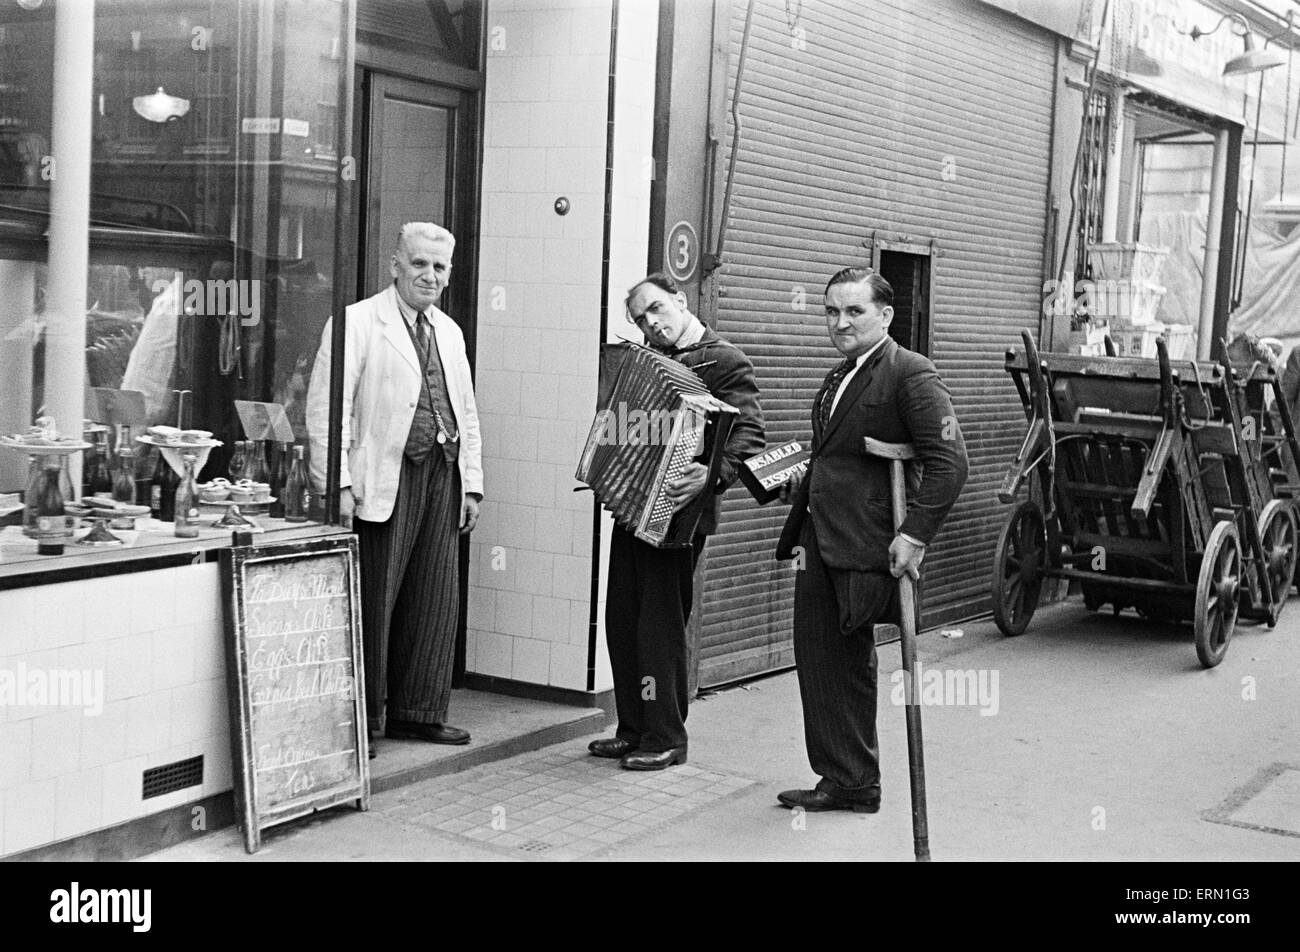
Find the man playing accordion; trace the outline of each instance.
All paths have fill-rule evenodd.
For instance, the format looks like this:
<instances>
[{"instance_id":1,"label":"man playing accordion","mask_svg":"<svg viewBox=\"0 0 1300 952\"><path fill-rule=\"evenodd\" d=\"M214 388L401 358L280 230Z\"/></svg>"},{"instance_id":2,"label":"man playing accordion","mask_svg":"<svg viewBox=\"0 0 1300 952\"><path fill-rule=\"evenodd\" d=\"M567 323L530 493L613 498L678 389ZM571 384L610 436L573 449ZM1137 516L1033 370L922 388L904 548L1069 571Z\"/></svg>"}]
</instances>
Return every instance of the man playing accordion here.
<instances>
[{"instance_id":1,"label":"man playing accordion","mask_svg":"<svg viewBox=\"0 0 1300 952\"><path fill-rule=\"evenodd\" d=\"M666 486L667 497L677 512L702 493L710 494L689 547L656 548L620 526L613 529L606 602L606 626L619 724L614 737L595 740L588 747L594 756L619 759L623 769L658 770L687 761L687 736L684 725L688 708L687 627L693 599L693 572L708 535L717 528L719 495L735 480L740 463L766 447L761 410L752 364L744 353L701 323L688 309L686 297L666 274L654 272L630 288L625 304L628 320L642 330L649 347L693 369L713 396L740 411L727 439L720 471L713 485L707 485L709 468L694 462Z\"/></svg>"}]
</instances>

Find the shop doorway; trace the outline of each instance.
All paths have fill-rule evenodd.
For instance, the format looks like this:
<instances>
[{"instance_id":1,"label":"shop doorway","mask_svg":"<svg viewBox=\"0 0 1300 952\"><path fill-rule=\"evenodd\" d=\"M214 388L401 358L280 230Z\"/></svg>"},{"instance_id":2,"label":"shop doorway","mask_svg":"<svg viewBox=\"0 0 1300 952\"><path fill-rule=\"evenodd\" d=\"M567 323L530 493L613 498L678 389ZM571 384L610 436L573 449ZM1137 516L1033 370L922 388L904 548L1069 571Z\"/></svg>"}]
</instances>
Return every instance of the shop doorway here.
<instances>
[{"instance_id":1,"label":"shop doorway","mask_svg":"<svg viewBox=\"0 0 1300 952\"><path fill-rule=\"evenodd\" d=\"M365 163L358 176L362 187L355 210L357 229L356 300L375 294L391 282L390 262L400 224L413 220L431 221L449 229L457 237L451 282L438 306L462 328L471 365L475 362L474 302L476 246L473 211L476 184L472 167L476 148L475 92L442 84L395 76L363 67L358 71L355 98L360 114L356 152ZM452 686L460 687L465 673L469 552L468 538L462 536L459 555L460 608Z\"/></svg>"},{"instance_id":2,"label":"shop doorway","mask_svg":"<svg viewBox=\"0 0 1300 952\"><path fill-rule=\"evenodd\" d=\"M359 207L358 300L378 292L391 281L390 261L399 225L408 220L427 220L446 226L458 238L452 282L439 306L461 326L469 342L473 295L465 280L471 273L464 258L468 228L466 203L461 198L460 180L466 165L464 154L469 137L465 91L365 70L357 101L363 103L362 129L365 163L362 200Z\"/></svg>"}]
</instances>

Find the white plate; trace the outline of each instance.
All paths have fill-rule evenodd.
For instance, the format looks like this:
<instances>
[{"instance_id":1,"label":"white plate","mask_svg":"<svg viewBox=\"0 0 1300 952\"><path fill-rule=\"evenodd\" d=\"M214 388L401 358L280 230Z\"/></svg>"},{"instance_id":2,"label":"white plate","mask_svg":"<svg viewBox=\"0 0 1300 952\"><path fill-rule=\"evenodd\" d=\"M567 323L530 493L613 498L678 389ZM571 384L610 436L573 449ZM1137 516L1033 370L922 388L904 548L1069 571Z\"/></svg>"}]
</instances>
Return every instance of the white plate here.
<instances>
[{"instance_id":1,"label":"white plate","mask_svg":"<svg viewBox=\"0 0 1300 952\"><path fill-rule=\"evenodd\" d=\"M49 444L37 445L23 443L9 436L0 437L0 446L5 447L34 456L55 455L63 455L84 450L91 448L92 444L81 441L63 444Z\"/></svg>"},{"instance_id":2,"label":"white plate","mask_svg":"<svg viewBox=\"0 0 1300 952\"><path fill-rule=\"evenodd\" d=\"M147 435L143 435L136 438L139 442L163 448L182 449L200 449L211 448L223 445L221 441L213 439L199 442L163 442Z\"/></svg>"}]
</instances>

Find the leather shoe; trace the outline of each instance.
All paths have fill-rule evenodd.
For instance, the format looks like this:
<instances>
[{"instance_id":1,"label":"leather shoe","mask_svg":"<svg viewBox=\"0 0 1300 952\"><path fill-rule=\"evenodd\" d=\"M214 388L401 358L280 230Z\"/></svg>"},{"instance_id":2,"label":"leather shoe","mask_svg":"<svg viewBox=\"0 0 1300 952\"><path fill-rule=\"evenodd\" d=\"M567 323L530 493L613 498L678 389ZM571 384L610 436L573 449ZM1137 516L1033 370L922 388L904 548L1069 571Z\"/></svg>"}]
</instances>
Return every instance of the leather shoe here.
<instances>
[{"instance_id":1,"label":"leather shoe","mask_svg":"<svg viewBox=\"0 0 1300 952\"><path fill-rule=\"evenodd\" d=\"M393 739L412 739L441 744L456 745L469 744L470 734L466 731L449 725L399 721L390 721L386 730L386 737Z\"/></svg>"},{"instance_id":2,"label":"leather shoe","mask_svg":"<svg viewBox=\"0 0 1300 952\"><path fill-rule=\"evenodd\" d=\"M880 807L880 798L861 801L855 801L841 798L821 790L789 790L781 792L778 796L779 803L788 808L801 808L808 812L818 812L834 810L851 810L856 813L877 813Z\"/></svg>"},{"instance_id":3,"label":"leather shoe","mask_svg":"<svg viewBox=\"0 0 1300 952\"><path fill-rule=\"evenodd\" d=\"M687 748L683 746L659 752L639 751L627 754L620 759L620 767L625 769L646 771L661 770L676 764L685 764L687 760Z\"/></svg>"},{"instance_id":4,"label":"leather shoe","mask_svg":"<svg viewBox=\"0 0 1300 952\"><path fill-rule=\"evenodd\" d=\"M618 759L637 750L635 745L618 737L595 739L588 745L588 749L591 754L598 757L613 759Z\"/></svg>"}]
</instances>

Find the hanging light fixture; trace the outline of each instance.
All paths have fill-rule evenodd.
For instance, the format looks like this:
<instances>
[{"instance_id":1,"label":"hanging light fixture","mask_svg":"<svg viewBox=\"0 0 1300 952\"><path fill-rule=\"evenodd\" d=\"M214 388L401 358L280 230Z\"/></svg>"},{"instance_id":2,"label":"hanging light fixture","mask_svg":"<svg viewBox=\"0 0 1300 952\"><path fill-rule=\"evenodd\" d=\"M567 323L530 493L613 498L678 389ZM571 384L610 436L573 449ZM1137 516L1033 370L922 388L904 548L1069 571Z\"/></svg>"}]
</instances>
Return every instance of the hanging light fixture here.
<instances>
[{"instance_id":1,"label":"hanging light fixture","mask_svg":"<svg viewBox=\"0 0 1300 952\"><path fill-rule=\"evenodd\" d=\"M162 123L185 116L190 108L190 100L170 95L160 86L154 94L133 97L133 110L143 118L151 122Z\"/></svg>"},{"instance_id":2,"label":"hanging light fixture","mask_svg":"<svg viewBox=\"0 0 1300 952\"><path fill-rule=\"evenodd\" d=\"M1244 52L1229 59L1224 65L1222 76L1234 76L1263 71L1283 64L1285 59L1278 50L1257 49L1255 45L1253 35L1248 22L1244 16L1238 13L1224 14L1214 28L1207 31L1194 26L1189 34L1194 41L1217 31L1224 22L1232 20L1242 25L1245 48Z\"/></svg>"}]
</instances>

